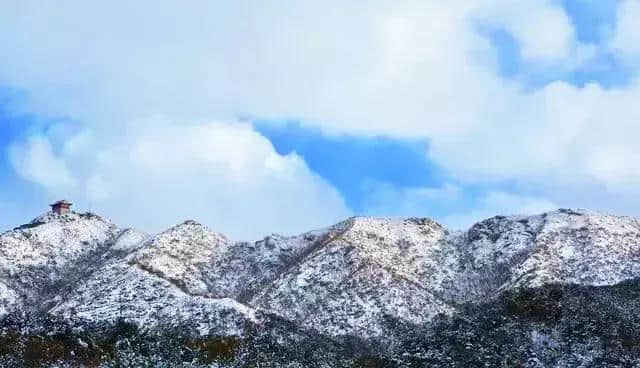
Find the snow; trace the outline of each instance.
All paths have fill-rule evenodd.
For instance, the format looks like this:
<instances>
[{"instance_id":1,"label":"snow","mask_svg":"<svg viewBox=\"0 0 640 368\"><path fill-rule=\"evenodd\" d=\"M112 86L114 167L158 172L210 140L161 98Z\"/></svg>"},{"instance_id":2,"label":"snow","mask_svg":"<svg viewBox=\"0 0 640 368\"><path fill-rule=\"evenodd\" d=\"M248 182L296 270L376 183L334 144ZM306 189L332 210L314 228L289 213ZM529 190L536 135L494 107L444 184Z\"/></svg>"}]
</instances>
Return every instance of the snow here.
<instances>
[{"instance_id":1,"label":"snow","mask_svg":"<svg viewBox=\"0 0 640 368\"><path fill-rule=\"evenodd\" d=\"M118 235L113 246L110 248L113 250L125 252L129 252L134 251L144 246L144 242L149 238L149 235L143 232L133 229L125 229Z\"/></svg>"},{"instance_id":2,"label":"snow","mask_svg":"<svg viewBox=\"0 0 640 368\"><path fill-rule=\"evenodd\" d=\"M77 323L113 321L121 317L143 326L187 322L201 335L242 335L248 326L261 323L265 315L273 314L292 321L301 327L334 336L352 335L363 338L385 338L390 317L409 323L426 323L439 314L456 314L458 303L484 301L506 290L556 283L574 283L582 285L609 285L640 276L640 222L632 218L608 215L584 210L560 210L535 216L498 216L478 223L466 232L451 232L432 220L420 218L399 219L356 217L327 228L289 237L272 234L257 242L233 242L223 235L193 221L188 221L152 236L132 229L121 230L108 221L91 214L43 215L30 224L0 236L0 318L14 305L22 304L24 294L32 304L51 305L49 312ZM51 287L57 282L66 285L59 290Z\"/></svg>"},{"instance_id":3,"label":"snow","mask_svg":"<svg viewBox=\"0 0 640 368\"><path fill-rule=\"evenodd\" d=\"M217 258L231 245L231 241L221 234L214 232L206 227L193 221L187 221L149 239L140 251L135 254L134 262L142 267L167 279L179 284L191 294L208 295L208 287L204 280L204 276L207 271L207 266Z\"/></svg>"},{"instance_id":4,"label":"snow","mask_svg":"<svg viewBox=\"0 0 640 368\"><path fill-rule=\"evenodd\" d=\"M84 322L114 321L123 318L142 327L148 328L161 323L177 324L181 322L187 322L199 326L200 334L205 335L212 333L230 336L241 335L247 322L258 323L255 314L250 308L228 299L213 299L187 294L167 280L124 262L118 262L107 266L98 272L77 290L71 299L50 310L52 314L59 315L75 323Z\"/></svg>"},{"instance_id":5,"label":"snow","mask_svg":"<svg viewBox=\"0 0 640 368\"><path fill-rule=\"evenodd\" d=\"M30 223L33 227L20 228L3 234L0 240L0 269L4 270L13 269L20 266L40 266L48 263L53 259L61 263L67 262L77 257L87 251L105 243L116 230L116 226L95 215L71 213L63 215L56 215L50 213L39 217Z\"/></svg>"},{"instance_id":6,"label":"snow","mask_svg":"<svg viewBox=\"0 0 640 368\"><path fill-rule=\"evenodd\" d=\"M14 290L15 294L23 296L20 302L37 305L43 294L49 294L58 289L54 286L74 277L96 260L104 250L108 249L110 242L119 231L114 224L94 214L80 214L72 212L64 215L59 215L49 212L18 228L4 233L0 237L0 281L7 287Z\"/></svg>"},{"instance_id":7,"label":"snow","mask_svg":"<svg viewBox=\"0 0 640 368\"><path fill-rule=\"evenodd\" d=\"M275 312L304 326L332 335L353 335L365 337L384 336L385 316L391 315L409 322L422 323L441 313L450 314L454 310L438 296L439 283L450 270L435 265L440 263L446 266L448 262L441 262L441 251L437 244L447 236L443 228L431 220L415 219L400 220L364 218L354 218L328 236L324 244L289 272L276 281L267 292L257 296L251 303L264 309Z\"/></svg>"},{"instance_id":8,"label":"snow","mask_svg":"<svg viewBox=\"0 0 640 368\"><path fill-rule=\"evenodd\" d=\"M18 297L14 291L10 289L5 285L0 281L0 320L8 314L10 309L17 303Z\"/></svg>"},{"instance_id":9,"label":"snow","mask_svg":"<svg viewBox=\"0 0 640 368\"><path fill-rule=\"evenodd\" d=\"M546 223L538 235L530 257L515 270L515 276L530 273L538 274L527 282L526 286L540 286L546 283L554 282L601 286L615 284L628 279L640 277L640 267L639 240L640 225L637 220L627 217L619 217L582 210L578 212L556 212L546 215Z\"/></svg>"}]
</instances>

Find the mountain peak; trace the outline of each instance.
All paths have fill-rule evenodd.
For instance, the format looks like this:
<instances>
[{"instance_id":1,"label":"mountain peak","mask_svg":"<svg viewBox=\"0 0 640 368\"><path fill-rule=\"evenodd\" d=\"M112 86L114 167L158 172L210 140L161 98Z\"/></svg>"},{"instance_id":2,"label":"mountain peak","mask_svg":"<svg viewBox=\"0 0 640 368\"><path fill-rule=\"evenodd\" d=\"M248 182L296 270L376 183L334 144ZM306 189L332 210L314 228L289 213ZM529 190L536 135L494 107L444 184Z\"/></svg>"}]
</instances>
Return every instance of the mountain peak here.
<instances>
[{"instance_id":1,"label":"mountain peak","mask_svg":"<svg viewBox=\"0 0 640 368\"><path fill-rule=\"evenodd\" d=\"M161 323L173 313L196 323L205 331L222 334L241 334L244 323L254 323L254 311L277 316L301 328L332 336L351 335L362 338L385 339L389 332L389 318L413 325L426 324L437 316L453 316L461 303L479 303L512 291L554 284L574 284L582 286L612 285L640 276L640 223L633 218L609 215L581 209L561 209L533 216L496 216L479 222L465 232L451 232L434 220L427 218L399 218L353 217L332 226L294 236L271 235L255 242L236 242L190 219L153 236L131 229L122 230L95 214L43 214L28 225L0 236L0 314L6 314L12 306L38 305L48 307L47 312L73 319L76 310L80 319L97 322L123 317L142 323Z\"/></svg>"},{"instance_id":2,"label":"mountain peak","mask_svg":"<svg viewBox=\"0 0 640 368\"><path fill-rule=\"evenodd\" d=\"M86 221L97 221L111 224L110 221L94 213L89 212L81 213L71 211L64 213L59 213L52 211L48 211L36 217L26 224L19 226L18 229L23 228L34 227L43 224L51 223L53 222L61 224L65 224L73 221L77 221L81 220Z\"/></svg>"},{"instance_id":3,"label":"mountain peak","mask_svg":"<svg viewBox=\"0 0 640 368\"><path fill-rule=\"evenodd\" d=\"M190 219L188 219L177 225L176 226L176 227L183 226L203 226L202 224L194 220Z\"/></svg>"},{"instance_id":4,"label":"mountain peak","mask_svg":"<svg viewBox=\"0 0 640 368\"><path fill-rule=\"evenodd\" d=\"M203 267L221 255L232 243L227 237L208 228L192 220L188 220L154 236L150 237L133 256L135 264L166 279L182 285L185 290L192 294L205 294L209 291L203 280Z\"/></svg>"}]
</instances>

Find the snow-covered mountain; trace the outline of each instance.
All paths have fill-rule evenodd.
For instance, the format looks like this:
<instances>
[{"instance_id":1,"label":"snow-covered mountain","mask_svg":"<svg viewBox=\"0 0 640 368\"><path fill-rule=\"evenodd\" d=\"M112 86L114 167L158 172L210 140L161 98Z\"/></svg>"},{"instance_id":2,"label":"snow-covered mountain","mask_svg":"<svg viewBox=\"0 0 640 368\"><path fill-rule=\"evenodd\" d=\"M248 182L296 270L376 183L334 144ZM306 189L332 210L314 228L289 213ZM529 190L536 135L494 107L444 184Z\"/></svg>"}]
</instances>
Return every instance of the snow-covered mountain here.
<instances>
[{"instance_id":1,"label":"snow-covered mountain","mask_svg":"<svg viewBox=\"0 0 640 368\"><path fill-rule=\"evenodd\" d=\"M310 252L278 277L271 285L253 298L251 304L281 315L302 325L329 335L353 335L367 338L384 336L385 332L384 325L385 316L392 316L416 323L423 323L437 314L450 314L454 309L443 296L443 281L451 277L457 268L456 259L449 235L441 226L430 220L392 220L365 218L354 218L347 221L333 233L318 242Z\"/></svg>"},{"instance_id":2,"label":"snow-covered mountain","mask_svg":"<svg viewBox=\"0 0 640 368\"><path fill-rule=\"evenodd\" d=\"M38 313L61 319L76 327L124 320L148 329L161 325L192 326L195 336L244 336L249 330L266 326L276 320L289 322L298 329L333 338L351 338L390 342L399 325L426 326L436 319L455 318L470 304L480 304L520 290L563 284L584 287L614 285L640 277L640 223L636 219L581 210L560 210L535 216L499 216L479 222L465 232L448 230L430 219L351 218L327 228L290 237L271 235L257 242L236 242L193 221L187 221L158 234L150 235L131 229L123 229L94 214L46 214L0 236L0 318L13 314Z\"/></svg>"},{"instance_id":3,"label":"snow-covered mountain","mask_svg":"<svg viewBox=\"0 0 640 368\"><path fill-rule=\"evenodd\" d=\"M495 217L476 224L467 232L461 245L466 273L477 280L489 282L489 290L493 292L502 291L519 287L535 287L553 283L571 283L579 285L613 285L626 280L640 277L640 221L629 217L613 216L584 210L561 210L534 216Z\"/></svg>"},{"instance_id":4,"label":"snow-covered mountain","mask_svg":"<svg viewBox=\"0 0 640 368\"><path fill-rule=\"evenodd\" d=\"M47 213L20 227L0 235L0 290L0 297L6 301L0 307L0 311L11 305L32 308L45 308L86 276L93 271L93 265L99 262L109 250L120 231L116 225L94 214L84 214L70 213L63 216Z\"/></svg>"}]
</instances>

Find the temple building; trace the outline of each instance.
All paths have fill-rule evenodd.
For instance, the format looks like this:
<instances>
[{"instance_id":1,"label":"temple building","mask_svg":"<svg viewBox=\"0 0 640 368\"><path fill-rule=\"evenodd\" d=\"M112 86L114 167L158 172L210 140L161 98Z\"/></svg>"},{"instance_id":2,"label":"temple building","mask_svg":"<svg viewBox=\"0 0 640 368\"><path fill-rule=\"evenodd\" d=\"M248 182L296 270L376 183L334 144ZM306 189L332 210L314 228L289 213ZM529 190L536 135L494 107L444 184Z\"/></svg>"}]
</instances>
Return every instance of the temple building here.
<instances>
[{"instance_id":1,"label":"temple building","mask_svg":"<svg viewBox=\"0 0 640 368\"><path fill-rule=\"evenodd\" d=\"M53 213L60 215L67 214L65 213L71 212L70 211L72 205L73 204L65 200L60 200L50 205Z\"/></svg>"}]
</instances>

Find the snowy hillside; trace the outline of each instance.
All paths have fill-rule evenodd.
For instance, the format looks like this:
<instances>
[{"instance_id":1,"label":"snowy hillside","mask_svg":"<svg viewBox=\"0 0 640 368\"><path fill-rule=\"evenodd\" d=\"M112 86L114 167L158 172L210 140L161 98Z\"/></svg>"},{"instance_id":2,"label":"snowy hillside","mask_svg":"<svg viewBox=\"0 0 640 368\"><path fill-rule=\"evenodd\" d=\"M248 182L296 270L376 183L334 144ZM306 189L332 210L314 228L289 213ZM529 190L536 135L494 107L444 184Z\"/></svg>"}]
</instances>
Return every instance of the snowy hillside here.
<instances>
[{"instance_id":1,"label":"snowy hillside","mask_svg":"<svg viewBox=\"0 0 640 368\"><path fill-rule=\"evenodd\" d=\"M212 264L224 254L231 243L225 236L214 232L193 221L187 221L155 236L151 237L135 255L131 257L130 264L171 282L190 294L197 295L208 295L208 289L204 279Z\"/></svg>"},{"instance_id":2,"label":"snowy hillside","mask_svg":"<svg viewBox=\"0 0 640 368\"><path fill-rule=\"evenodd\" d=\"M15 291L11 289L7 286L4 283L0 282L0 319L6 316L10 308L14 307L18 301L18 297L15 292Z\"/></svg>"},{"instance_id":3,"label":"snowy hillside","mask_svg":"<svg viewBox=\"0 0 640 368\"><path fill-rule=\"evenodd\" d=\"M123 318L140 326L152 326L157 324L190 323L202 334L241 335L245 323L256 321L255 311L231 299L209 297L206 285L203 281L208 265L231 243L226 238L192 221L188 221L155 236L148 237L138 233L125 233L112 247L120 252L129 251L129 253L120 253L121 257L115 257L98 269L68 296L67 300L52 309L51 313L72 321L93 323L103 321L113 321Z\"/></svg>"},{"instance_id":4,"label":"snowy hillside","mask_svg":"<svg viewBox=\"0 0 640 368\"><path fill-rule=\"evenodd\" d=\"M446 231L439 225L429 220L392 220L361 218L355 218L348 221L343 228L322 242L305 258L285 273L252 301L259 307L282 315L305 326L330 335L352 335L364 337L381 337L385 332L383 326L385 316L391 315L411 322L422 323L440 313L449 314L454 311L441 296L442 279L449 277L455 264L455 256L449 246Z\"/></svg>"},{"instance_id":5,"label":"snowy hillside","mask_svg":"<svg viewBox=\"0 0 640 368\"><path fill-rule=\"evenodd\" d=\"M466 276L478 283L485 283L486 287L492 292L502 291L521 286L534 287L552 283L572 283L582 285L611 285L640 276L640 222L634 218L607 215L583 210L560 210L535 216L497 217L480 222L471 228L458 248L462 250Z\"/></svg>"},{"instance_id":6,"label":"snowy hillside","mask_svg":"<svg viewBox=\"0 0 640 368\"><path fill-rule=\"evenodd\" d=\"M535 216L498 216L478 223L465 232L451 232L430 219L352 218L327 228L289 237L272 234L257 242L236 242L194 221L187 221L158 234L150 235L131 229L123 229L94 214L43 215L29 223L0 235L0 318L28 313L60 318L76 328L120 321L130 322L144 329L165 326L189 326L188 331L195 336L243 336L290 322L297 329L332 338L352 338L382 342L404 338L398 326L423 326L469 313L469 305L481 306L492 300L501 300L521 291L562 284L580 287L611 286L640 277L640 222L632 218L608 215L582 210L560 210Z\"/></svg>"},{"instance_id":7,"label":"snowy hillside","mask_svg":"<svg viewBox=\"0 0 640 368\"><path fill-rule=\"evenodd\" d=\"M45 305L64 291L64 287L74 283L87 271L89 266L102 256L119 232L117 226L97 215L69 213L61 216L49 213L35 219L31 222L16 229L6 232L0 236L0 285L4 284L6 300L14 304L26 303L27 307Z\"/></svg>"}]
</instances>

